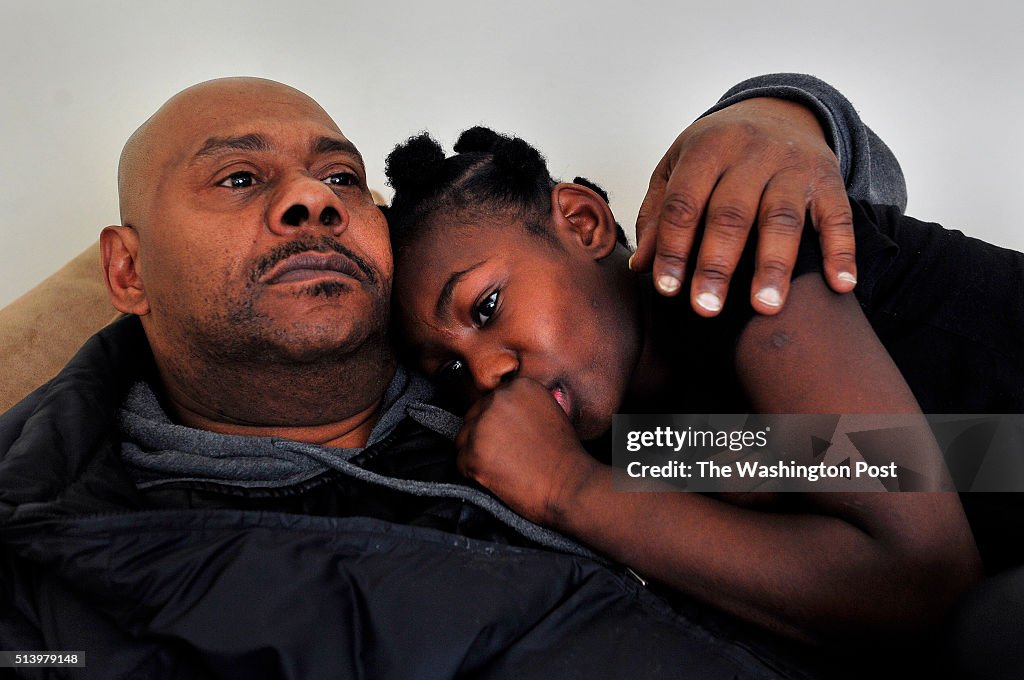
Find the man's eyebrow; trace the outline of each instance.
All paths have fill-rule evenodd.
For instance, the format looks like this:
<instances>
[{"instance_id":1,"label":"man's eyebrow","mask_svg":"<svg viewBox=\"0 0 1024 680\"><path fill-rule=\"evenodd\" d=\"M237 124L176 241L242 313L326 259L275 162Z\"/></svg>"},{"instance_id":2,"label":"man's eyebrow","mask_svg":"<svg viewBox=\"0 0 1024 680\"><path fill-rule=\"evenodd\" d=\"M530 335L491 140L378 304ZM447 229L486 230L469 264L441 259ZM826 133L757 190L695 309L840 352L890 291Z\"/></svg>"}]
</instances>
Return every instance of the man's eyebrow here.
<instances>
[{"instance_id":1,"label":"man's eyebrow","mask_svg":"<svg viewBox=\"0 0 1024 680\"><path fill-rule=\"evenodd\" d=\"M271 145L265 138L258 134L253 133L244 135L231 137L210 137L194 155L194 159L214 155L221 152L230 150L241 151L268 151L272 149Z\"/></svg>"},{"instance_id":2,"label":"man's eyebrow","mask_svg":"<svg viewBox=\"0 0 1024 680\"><path fill-rule=\"evenodd\" d=\"M486 262L486 260L482 260L461 271L458 271L451 274L443 286L439 294L438 299L435 305L434 314L437 320L443 320L449 312L453 296L455 286L468 274Z\"/></svg>"},{"instance_id":3,"label":"man's eyebrow","mask_svg":"<svg viewBox=\"0 0 1024 680\"><path fill-rule=\"evenodd\" d=\"M322 136L315 140L312 146L313 154L345 153L353 155L357 157L362 162L362 156L356 147L348 140L332 137Z\"/></svg>"}]
</instances>

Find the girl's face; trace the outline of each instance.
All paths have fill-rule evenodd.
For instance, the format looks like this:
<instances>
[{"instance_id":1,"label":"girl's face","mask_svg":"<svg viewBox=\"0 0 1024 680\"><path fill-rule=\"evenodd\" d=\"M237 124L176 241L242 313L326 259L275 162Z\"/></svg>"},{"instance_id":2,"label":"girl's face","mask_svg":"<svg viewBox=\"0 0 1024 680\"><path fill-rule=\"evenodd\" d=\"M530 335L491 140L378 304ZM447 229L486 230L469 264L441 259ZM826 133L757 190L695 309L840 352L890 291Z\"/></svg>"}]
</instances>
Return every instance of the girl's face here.
<instances>
[{"instance_id":1,"label":"girl's face","mask_svg":"<svg viewBox=\"0 0 1024 680\"><path fill-rule=\"evenodd\" d=\"M572 239L559 234L557 244L528 233L521 223L500 225L467 225L429 230L398 255L394 292L400 328L423 372L471 402L516 376L529 377L547 388L583 440L596 438L611 426L611 416L620 405L639 352L638 327L630 312L629 297L617 289L608 263L598 262Z\"/></svg>"}]
</instances>

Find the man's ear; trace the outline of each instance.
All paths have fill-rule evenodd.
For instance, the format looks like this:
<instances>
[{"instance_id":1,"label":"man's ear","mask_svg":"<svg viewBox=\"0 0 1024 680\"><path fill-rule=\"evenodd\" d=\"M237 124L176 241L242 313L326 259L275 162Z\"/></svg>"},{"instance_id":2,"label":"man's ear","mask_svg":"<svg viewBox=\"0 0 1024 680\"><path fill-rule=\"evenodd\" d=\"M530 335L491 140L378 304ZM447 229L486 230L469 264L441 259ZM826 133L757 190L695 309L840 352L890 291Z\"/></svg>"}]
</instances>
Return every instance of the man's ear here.
<instances>
[{"instance_id":1,"label":"man's ear","mask_svg":"<svg viewBox=\"0 0 1024 680\"><path fill-rule=\"evenodd\" d=\"M617 230L614 218L607 202L595 192L587 187L572 183L559 183L552 189L551 196L553 224L560 238L568 238L576 245L581 246L590 251L595 260L603 259L613 252L617 243Z\"/></svg>"},{"instance_id":2,"label":"man's ear","mask_svg":"<svg viewBox=\"0 0 1024 680\"><path fill-rule=\"evenodd\" d=\"M100 243L103 272L113 306L123 313L141 315L149 314L150 308L139 269L138 255L139 245L138 233L133 227L116 225L104 228L100 235Z\"/></svg>"}]
</instances>

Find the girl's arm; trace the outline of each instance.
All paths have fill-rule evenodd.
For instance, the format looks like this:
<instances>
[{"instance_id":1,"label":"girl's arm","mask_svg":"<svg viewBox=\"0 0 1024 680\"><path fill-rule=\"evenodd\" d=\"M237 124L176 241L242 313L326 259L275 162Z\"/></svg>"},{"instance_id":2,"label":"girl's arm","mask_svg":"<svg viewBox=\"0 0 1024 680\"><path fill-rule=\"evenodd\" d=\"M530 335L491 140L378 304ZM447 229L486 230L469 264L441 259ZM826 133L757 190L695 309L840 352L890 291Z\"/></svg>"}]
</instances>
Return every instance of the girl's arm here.
<instances>
[{"instance_id":1,"label":"girl's arm","mask_svg":"<svg viewBox=\"0 0 1024 680\"><path fill-rule=\"evenodd\" d=\"M980 560L956 493L828 493L786 494L799 505L783 513L749 509L690 492L632 493L612 490L613 470L587 457L544 388L518 381L507 392L496 391L471 414L461 440L463 469L527 517L567 533L641 573L756 624L801 640L822 641L849 633L880 636L917 631L934 622L980 574ZM737 369L758 410L780 413L917 413L915 400L851 296L832 295L818 276L804 276L794 282L790 305L776 317L756 317L744 330L738 348ZM529 430L515 427L516 422L530 423Z\"/></svg>"}]
</instances>

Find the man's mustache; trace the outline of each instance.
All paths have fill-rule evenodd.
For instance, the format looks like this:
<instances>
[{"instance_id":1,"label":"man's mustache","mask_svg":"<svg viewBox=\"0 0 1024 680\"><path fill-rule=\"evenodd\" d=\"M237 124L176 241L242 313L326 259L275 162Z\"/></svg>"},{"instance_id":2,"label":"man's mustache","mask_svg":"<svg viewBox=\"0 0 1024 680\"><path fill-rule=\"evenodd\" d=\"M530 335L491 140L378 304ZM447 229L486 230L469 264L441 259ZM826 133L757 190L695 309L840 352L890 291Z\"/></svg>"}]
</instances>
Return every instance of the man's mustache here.
<instances>
[{"instance_id":1,"label":"man's mustache","mask_svg":"<svg viewBox=\"0 0 1024 680\"><path fill-rule=\"evenodd\" d=\"M294 255L305 252L315 252L322 253L333 252L343 255L353 262L364 274L370 283L376 284L378 278L376 273L364 259L328 236L314 237L306 237L298 238L275 248L258 260L255 265L251 277L253 282L257 282L272 268L280 262Z\"/></svg>"}]
</instances>

